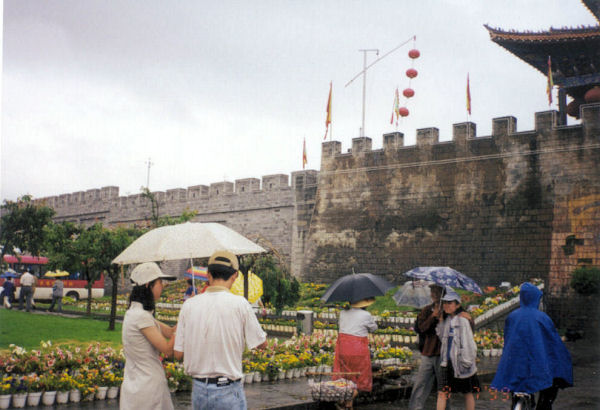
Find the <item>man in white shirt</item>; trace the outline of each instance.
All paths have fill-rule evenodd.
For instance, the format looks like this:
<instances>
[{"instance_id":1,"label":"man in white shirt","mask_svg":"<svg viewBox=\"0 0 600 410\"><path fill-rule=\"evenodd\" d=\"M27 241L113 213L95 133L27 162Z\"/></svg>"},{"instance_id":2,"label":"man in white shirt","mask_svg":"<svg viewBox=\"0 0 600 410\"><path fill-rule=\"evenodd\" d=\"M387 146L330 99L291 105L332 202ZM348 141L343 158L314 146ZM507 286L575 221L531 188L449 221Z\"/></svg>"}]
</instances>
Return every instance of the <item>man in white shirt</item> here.
<instances>
[{"instance_id":1,"label":"man in white shirt","mask_svg":"<svg viewBox=\"0 0 600 410\"><path fill-rule=\"evenodd\" d=\"M26 300L26 308L27 312L30 312L32 302L34 285L36 284L36 277L27 270L20 278L20 287L21 285L19 300L19 309L22 310L24 300Z\"/></svg>"},{"instance_id":2,"label":"man in white shirt","mask_svg":"<svg viewBox=\"0 0 600 410\"><path fill-rule=\"evenodd\" d=\"M180 360L183 356L185 372L193 378L192 402L194 410L218 408L231 410L247 408L242 381L242 354L245 347L263 349L266 345L266 334L262 329L248 301L242 297L231 293L230 289L238 275L239 266L237 257L229 251L217 251L209 258L208 271L209 286L205 292L184 302L179 315L173 355Z\"/></svg>"}]
</instances>

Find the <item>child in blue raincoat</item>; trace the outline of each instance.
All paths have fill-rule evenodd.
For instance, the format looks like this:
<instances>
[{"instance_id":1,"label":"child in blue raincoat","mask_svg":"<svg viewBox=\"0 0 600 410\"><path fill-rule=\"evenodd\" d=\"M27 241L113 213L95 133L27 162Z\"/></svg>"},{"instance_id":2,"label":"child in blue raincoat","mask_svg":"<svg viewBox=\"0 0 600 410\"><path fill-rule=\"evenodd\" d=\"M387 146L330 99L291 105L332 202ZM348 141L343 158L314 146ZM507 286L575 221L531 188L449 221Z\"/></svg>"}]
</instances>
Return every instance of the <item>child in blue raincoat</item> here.
<instances>
[{"instance_id":1,"label":"child in blue raincoat","mask_svg":"<svg viewBox=\"0 0 600 410\"><path fill-rule=\"evenodd\" d=\"M536 409L551 409L559 388L569 387L573 385L572 365L571 356L562 341L551 319L538 309L542 293L537 287L529 283L523 283L520 289L520 308L511 313L505 321L503 354L499 363L495 377L491 385L494 389L514 392L531 393L540 392Z\"/></svg>"}]
</instances>

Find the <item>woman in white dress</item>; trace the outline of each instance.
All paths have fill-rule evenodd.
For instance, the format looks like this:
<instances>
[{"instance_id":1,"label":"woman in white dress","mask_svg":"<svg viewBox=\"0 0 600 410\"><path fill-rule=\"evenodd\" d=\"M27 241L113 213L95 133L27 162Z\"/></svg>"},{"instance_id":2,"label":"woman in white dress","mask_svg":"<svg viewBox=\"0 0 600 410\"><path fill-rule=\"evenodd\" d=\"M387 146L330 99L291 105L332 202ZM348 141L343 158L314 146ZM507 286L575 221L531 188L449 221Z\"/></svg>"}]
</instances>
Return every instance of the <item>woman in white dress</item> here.
<instances>
[{"instance_id":1,"label":"woman in white dress","mask_svg":"<svg viewBox=\"0 0 600 410\"><path fill-rule=\"evenodd\" d=\"M122 329L122 340L125 359L124 379L121 387L120 400L120 410L154 409L171 410L173 406L164 371L159 356L160 352L170 357L173 353L176 326L171 327L155 319L154 315L155 301L159 299L163 289L163 280L174 280L175 277L163 274L156 263L144 263L137 266L131 274L131 280L134 285L130 297L130 305L124 317Z\"/></svg>"}]
</instances>

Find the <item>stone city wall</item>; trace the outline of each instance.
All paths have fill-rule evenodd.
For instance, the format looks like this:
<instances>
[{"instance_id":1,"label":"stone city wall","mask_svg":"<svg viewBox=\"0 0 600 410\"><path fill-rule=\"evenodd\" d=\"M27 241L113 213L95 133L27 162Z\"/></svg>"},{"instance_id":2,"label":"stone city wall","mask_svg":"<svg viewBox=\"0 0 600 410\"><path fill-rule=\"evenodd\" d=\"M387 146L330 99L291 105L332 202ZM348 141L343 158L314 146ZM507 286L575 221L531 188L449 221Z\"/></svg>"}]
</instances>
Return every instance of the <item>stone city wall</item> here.
<instances>
[{"instance_id":1,"label":"stone city wall","mask_svg":"<svg viewBox=\"0 0 600 410\"><path fill-rule=\"evenodd\" d=\"M373 150L370 137L354 138L348 153L342 153L340 141L323 142L321 170L298 171L291 174L291 186L287 175L271 175L258 179L252 178L157 192L161 215L178 216L186 209L198 211L196 221L222 223L253 239L260 238L286 257L293 274L305 280L327 283L353 271L380 274L397 283L404 281L400 273L417 266L450 266L472 277L483 285L495 285L507 280L515 284L537 276L546 281L550 308L556 321L575 315L585 301L578 299L569 287L570 274L577 265L600 265L600 104L581 106L581 125L559 126L557 111L535 113L535 130L517 131L517 120L511 116L493 119L491 136L477 136L475 123L455 123L451 141L440 142L438 128L417 129L416 146L404 146L404 135L398 132L383 135L383 149ZM56 220L70 220L89 224L98 221L108 226L148 222L151 212L150 205L140 194L120 197L117 186L39 199L57 210Z\"/></svg>"},{"instance_id":2,"label":"stone city wall","mask_svg":"<svg viewBox=\"0 0 600 410\"><path fill-rule=\"evenodd\" d=\"M383 135L383 149L373 150L370 137L354 138L348 153L342 153L340 141L324 142L317 195L306 247L305 280L329 282L353 271L380 274L399 283L403 272L417 266L450 266L486 285L496 285L507 280L516 285L535 276L545 280L551 297L573 296L568 284L573 267L585 264L600 265L600 104L582 106L582 121L580 125L558 126L557 111L535 113L535 130L517 132L516 118L506 117L493 119L492 136L477 137L475 123L454 124L452 141L440 142L437 128L418 129L416 146L404 146L402 132ZM570 243L576 250L566 256L563 247Z\"/></svg>"},{"instance_id":3,"label":"stone city wall","mask_svg":"<svg viewBox=\"0 0 600 410\"><path fill-rule=\"evenodd\" d=\"M159 216L180 216L185 210L197 212L194 222L216 222L221 223L254 240L276 249L287 261L295 274L300 274L301 260L293 261L291 256L303 254L304 233L307 228L312 210L311 199L313 204L317 178L317 170L292 172L292 185L289 184L289 176L282 174L263 176L262 181L256 178L239 179L234 183L226 181L207 185L190 186L186 189L180 188L154 193L159 205ZM152 213L150 202L140 194L119 197L119 187L105 187L34 200L52 207L56 210L55 221L70 221L90 225L99 221L106 226L131 225L145 226L149 224ZM291 251L295 246L296 252Z\"/></svg>"}]
</instances>

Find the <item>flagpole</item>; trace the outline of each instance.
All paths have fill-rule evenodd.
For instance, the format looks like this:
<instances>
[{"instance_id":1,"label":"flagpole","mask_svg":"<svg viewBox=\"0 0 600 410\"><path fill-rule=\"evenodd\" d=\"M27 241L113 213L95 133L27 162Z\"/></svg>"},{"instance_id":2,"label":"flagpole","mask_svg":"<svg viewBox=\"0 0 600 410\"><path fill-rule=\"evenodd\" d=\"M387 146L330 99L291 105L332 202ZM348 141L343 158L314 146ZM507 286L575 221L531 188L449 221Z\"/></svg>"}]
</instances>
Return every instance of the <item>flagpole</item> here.
<instances>
[{"instance_id":1,"label":"flagpole","mask_svg":"<svg viewBox=\"0 0 600 410\"><path fill-rule=\"evenodd\" d=\"M349 81L346 83L345 88L349 85L357 78L361 75L363 76L363 84L362 107L362 125L360 131L360 136L363 137L365 136L365 114L366 92L366 73L368 69L378 62L403 46L408 43L416 37L412 35L410 38L375 60L371 64L367 65L367 52L371 51L375 51L377 56L379 56L379 49L361 49L358 51L363 52L363 70L356 75Z\"/></svg>"}]
</instances>

